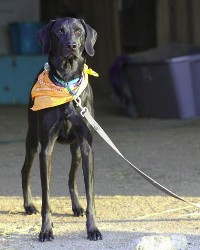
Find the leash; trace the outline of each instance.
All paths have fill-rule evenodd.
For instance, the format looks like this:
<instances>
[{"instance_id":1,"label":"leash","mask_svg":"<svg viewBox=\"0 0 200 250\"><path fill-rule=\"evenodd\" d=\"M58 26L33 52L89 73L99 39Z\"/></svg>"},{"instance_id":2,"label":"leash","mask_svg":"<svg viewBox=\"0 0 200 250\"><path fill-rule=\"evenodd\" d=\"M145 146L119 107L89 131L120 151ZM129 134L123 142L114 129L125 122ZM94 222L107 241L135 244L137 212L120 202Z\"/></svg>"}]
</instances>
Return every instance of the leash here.
<instances>
[{"instance_id":1,"label":"leash","mask_svg":"<svg viewBox=\"0 0 200 250\"><path fill-rule=\"evenodd\" d=\"M77 97L75 96L74 100L78 108L79 107L81 109L80 113L82 117L84 117L94 129L107 143L113 150L131 166L137 173L145 179L151 184L158 189L172 197L179 200L191 205L197 208L200 208L200 204L194 203L184 199L173 192L166 188L162 185L146 174L133 164L127 159L124 156L118 149L109 137L101 127L95 120L92 116L87 108L82 106L80 97Z\"/></svg>"}]
</instances>

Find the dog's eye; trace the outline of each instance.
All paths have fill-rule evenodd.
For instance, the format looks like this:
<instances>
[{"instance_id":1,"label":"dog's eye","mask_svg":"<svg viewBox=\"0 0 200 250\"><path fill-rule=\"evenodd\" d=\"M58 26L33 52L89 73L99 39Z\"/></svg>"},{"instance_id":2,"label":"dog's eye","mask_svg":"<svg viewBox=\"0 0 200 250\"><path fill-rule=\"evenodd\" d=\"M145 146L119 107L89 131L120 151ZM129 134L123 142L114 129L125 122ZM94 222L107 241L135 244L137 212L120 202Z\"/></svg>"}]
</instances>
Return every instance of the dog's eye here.
<instances>
[{"instance_id":1,"label":"dog's eye","mask_svg":"<svg viewBox=\"0 0 200 250\"><path fill-rule=\"evenodd\" d=\"M59 33L64 34L65 34L65 29L63 28L62 27L59 31Z\"/></svg>"},{"instance_id":2,"label":"dog's eye","mask_svg":"<svg viewBox=\"0 0 200 250\"><path fill-rule=\"evenodd\" d=\"M80 36L81 35L81 31L82 30L78 29L74 31L75 35Z\"/></svg>"}]
</instances>

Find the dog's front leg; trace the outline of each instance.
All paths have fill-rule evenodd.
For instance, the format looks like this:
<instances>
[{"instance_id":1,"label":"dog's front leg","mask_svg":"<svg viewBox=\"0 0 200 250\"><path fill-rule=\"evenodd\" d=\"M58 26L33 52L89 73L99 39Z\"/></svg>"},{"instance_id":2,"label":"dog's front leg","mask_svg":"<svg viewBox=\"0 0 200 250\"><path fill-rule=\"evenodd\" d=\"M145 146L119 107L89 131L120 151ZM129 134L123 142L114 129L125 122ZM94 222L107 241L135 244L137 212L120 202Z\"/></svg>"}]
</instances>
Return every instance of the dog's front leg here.
<instances>
[{"instance_id":1,"label":"dog's front leg","mask_svg":"<svg viewBox=\"0 0 200 250\"><path fill-rule=\"evenodd\" d=\"M52 224L51 217L50 198L50 188L51 168L51 162L53 147L53 145L49 145L45 147L43 146L42 146L40 154L40 173L41 177L42 197L42 212L41 210L42 216L42 224L41 231L39 235L39 239L42 243L46 240L51 240L54 238L53 235Z\"/></svg>"},{"instance_id":2,"label":"dog's front leg","mask_svg":"<svg viewBox=\"0 0 200 250\"><path fill-rule=\"evenodd\" d=\"M83 170L85 185L87 204L86 215L87 219L86 223L87 231L87 235L88 239L93 240L101 240L102 236L96 225L95 213L94 194L94 162L92 149L88 142L84 142L81 146L82 159L83 163Z\"/></svg>"},{"instance_id":3,"label":"dog's front leg","mask_svg":"<svg viewBox=\"0 0 200 250\"><path fill-rule=\"evenodd\" d=\"M90 129L90 126L83 121L81 117L72 114L68 118L70 122L71 122L73 126L72 127L81 151L82 161L82 165L84 177L85 186L87 203L86 213L87 221L86 220L87 235L88 239L93 240L101 240L102 236L96 225L95 211L94 196L94 162L92 148L92 133Z\"/></svg>"}]
</instances>

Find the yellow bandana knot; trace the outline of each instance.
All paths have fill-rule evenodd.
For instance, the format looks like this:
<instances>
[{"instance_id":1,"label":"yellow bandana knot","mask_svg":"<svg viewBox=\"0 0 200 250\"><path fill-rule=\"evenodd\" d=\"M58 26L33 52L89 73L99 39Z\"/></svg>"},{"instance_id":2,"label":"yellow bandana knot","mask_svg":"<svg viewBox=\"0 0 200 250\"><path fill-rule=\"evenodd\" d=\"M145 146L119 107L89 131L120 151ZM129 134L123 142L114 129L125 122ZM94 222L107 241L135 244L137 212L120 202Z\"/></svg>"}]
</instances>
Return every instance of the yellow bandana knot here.
<instances>
[{"instance_id":1,"label":"yellow bandana knot","mask_svg":"<svg viewBox=\"0 0 200 250\"><path fill-rule=\"evenodd\" d=\"M90 75L97 77L99 77L99 74L91 69L92 68L87 68L89 67L85 64L84 63L84 68L83 72Z\"/></svg>"}]
</instances>

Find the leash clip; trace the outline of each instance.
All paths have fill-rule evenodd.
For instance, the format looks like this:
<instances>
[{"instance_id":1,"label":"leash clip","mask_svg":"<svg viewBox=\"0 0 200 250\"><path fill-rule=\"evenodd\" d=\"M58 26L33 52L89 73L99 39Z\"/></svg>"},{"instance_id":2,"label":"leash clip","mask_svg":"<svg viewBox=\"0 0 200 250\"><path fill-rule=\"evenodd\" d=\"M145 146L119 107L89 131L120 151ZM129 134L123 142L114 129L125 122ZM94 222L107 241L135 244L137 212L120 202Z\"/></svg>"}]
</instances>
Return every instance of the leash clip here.
<instances>
[{"instance_id":1,"label":"leash clip","mask_svg":"<svg viewBox=\"0 0 200 250\"><path fill-rule=\"evenodd\" d=\"M86 117L85 116L88 112L88 108L86 107L84 107L80 113L82 117Z\"/></svg>"},{"instance_id":2,"label":"leash clip","mask_svg":"<svg viewBox=\"0 0 200 250\"><path fill-rule=\"evenodd\" d=\"M82 117L86 117L85 116L88 112L88 108L87 107L83 107L81 101L80 97L77 97L73 100L76 102L77 108L78 106L81 110L80 114L81 114Z\"/></svg>"}]
</instances>

